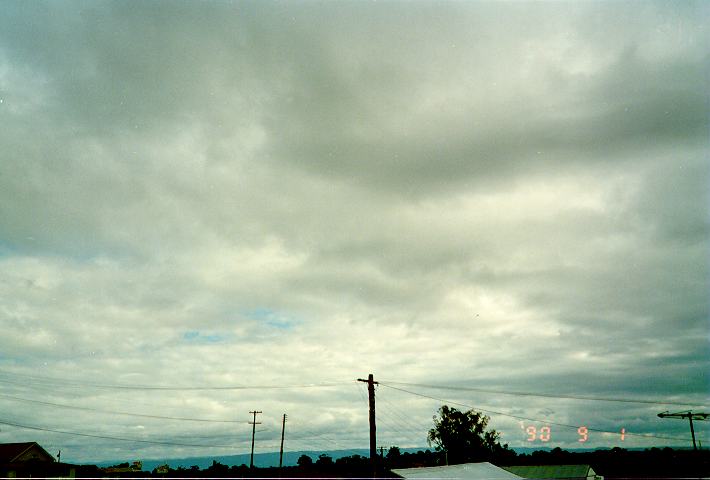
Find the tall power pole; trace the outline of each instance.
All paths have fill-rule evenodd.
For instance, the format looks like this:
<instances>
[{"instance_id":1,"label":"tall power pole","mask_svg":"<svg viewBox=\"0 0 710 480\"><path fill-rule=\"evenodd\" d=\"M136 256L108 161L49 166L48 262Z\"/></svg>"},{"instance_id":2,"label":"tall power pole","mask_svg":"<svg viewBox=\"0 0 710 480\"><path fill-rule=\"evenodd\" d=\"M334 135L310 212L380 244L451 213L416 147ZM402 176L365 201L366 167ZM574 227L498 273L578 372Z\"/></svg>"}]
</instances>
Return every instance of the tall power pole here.
<instances>
[{"instance_id":1,"label":"tall power pole","mask_svg":"<svg viewBox=\"0 0 710 480\"><path fill-rule=\"evenodd\" d=\"M264 413L260 411L250 411L249 413L253 414L253 418L254 418L253 422L248 422L253 425L252 436L251 449L250 464L250 468L253 468L254 445L255 432L255 428L256 424L261 424L261 422L256 422L256 415L262 413Z\"/></svg>"},{"instance_id":2,"label":"tall power pole","mask_svg":"<svg viewBox=\"0 0 710 480\"><path fill-rule=\"evenodd\" d=\"M373 469L373 474L376 475L377 454L376 441L376 427L375 404L375 396L374 385L379 383L373 380L373 374L369 374L368 380L360 379L357 380L368 384L369 414L370 440L370 457Z\"/></svg>"},{"instance_id":3,"label":"tall power pole","mask_svg":"<svg viewBox=\"0 0 710 480\"><path fill-rule=\"evenodd\" d=\"M287 415L283 414L282 428L281 439L280 450L279 465L279 469L283 468L282 467L283 453L284 438L285 430L285 426Z\"/></svg>"},{"instance_id":4,"label":"tall power pole","mask_svg":"<svg viewBox=\"0 0 710 480\"><path fill-rule=\"evenodd\" d=\"M659 418L688 418L689 422L692 439L694 450L697 450L697 448L694 431L693 420L707 420L710 414L706 413L693 413L692 411L684 412L670 413L668 411L657 414Z\"/></svg>"}]
</instances>

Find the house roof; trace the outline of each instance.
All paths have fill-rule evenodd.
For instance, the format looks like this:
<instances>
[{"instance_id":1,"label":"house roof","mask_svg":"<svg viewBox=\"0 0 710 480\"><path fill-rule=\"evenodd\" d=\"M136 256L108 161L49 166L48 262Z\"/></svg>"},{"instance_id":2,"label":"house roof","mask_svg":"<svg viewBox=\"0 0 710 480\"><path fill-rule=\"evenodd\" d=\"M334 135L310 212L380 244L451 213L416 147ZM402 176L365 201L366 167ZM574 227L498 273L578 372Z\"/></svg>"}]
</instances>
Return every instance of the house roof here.
<instances>
[{"instance_id":1,"label":"house roof","mask_svg":"<svg viewBox=\"0 0 710 480\"><path fill-rule=\"evenodd\" d=\"M33 448L36 448L40 450L49 458L53 459L52 455L47 452L36 442L22 442L20 443L4 443L0 444L0 463L10 463L16 460L29 450Z\"/></svg>"},{"instance_id":2,"label":"house roof","mask_svg":"<svg viewBox=\"0 0 710 480\"><path fill-rule=\"evenodd\" d=\"M524 478L541 479L560 479L583 478L595 476L595 472L591 469L590 465L538 465L536 466L516 466L502 467L506 470L519 476Z\"/></svg>"},{"instance_id":3,"label":"house roof","mask_svg":"<svg viewBox=\"0 0 710 480\"><path fill-rule=\"evenodd\" d=\"M450 479L473 480L518 480L522 477L486 462L479 463L470 463L446 466L414 468L402 469L392 469L393 473L405 479Z\"/></svg>"}]
</instances>

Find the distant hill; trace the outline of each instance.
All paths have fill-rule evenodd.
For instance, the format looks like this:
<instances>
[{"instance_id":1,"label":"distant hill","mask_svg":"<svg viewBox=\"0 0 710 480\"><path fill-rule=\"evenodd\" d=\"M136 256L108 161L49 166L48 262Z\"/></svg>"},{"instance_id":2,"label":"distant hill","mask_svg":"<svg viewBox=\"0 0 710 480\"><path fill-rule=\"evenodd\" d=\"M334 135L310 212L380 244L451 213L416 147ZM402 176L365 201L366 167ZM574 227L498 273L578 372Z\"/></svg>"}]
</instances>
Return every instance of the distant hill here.
<instances>
[{"instance_id":1,"label":"distant hill","mask_svg":"<svg viewBox=\"0 0 710 480\"><path fill-rule=\"evenodd\" d=\"M142 459L143 471L151 471L158 466L167 464L172 468L184 467L188 468L195 465L202 469L209 467L215 461L228 466L245 464L250 465L250 453L244 454L177 458L159 459ZM348 456L359 455L369 458L369 448L358 449L319 451L292 451L284 452L283 466L295 466L299 457L303 455L308 455L316 462L318 456L325 453L335 459ZM254 453L254 465L261 468L272 467L277 467L279 462L279 452ZM543 447L521 447L512 449L519 454L529 454L535 451L551 451L551 448ZM97 466L104 467L118 464L126 461L130 462L137 459L120 459L122 460L107 461L96 463ZM402 453L414 453L421 450L433 450L433 447L418 447L416 448L401 448ZM592 451L596 449L568 449L566 451L579 453Z\"/></svg>"},{"instance_id":2,"label":"distant hill","mask_svg":"<svg viewBox=\"0 0 710 480\"><path fill-rule=\"evenodd\" d=\"M245 464L250 465L250 453L244 454L201 457L195 457L164 459L142 459L143 471L151 471L159 465L168 464L171 468L184 467L188 468L195 465L201 469L209 467L215 461L228 466ZM306 455L310 456L315 462L320 454L324 453L336 459L357 454L369 458L369 449L358 449L321 451L294 451L284 452L283 466L295 466L299 457ZM279 452L271 452L267 453L254 453L254 466L259 467L277 467L279 463ZM120 460L100 462L95 465L102 467L114 465L136 459L124 459ZM400 451L413 453L420 450L425 450L431 447L422 447L420 448L402 448Z\"/></svg>"}]
</instances>

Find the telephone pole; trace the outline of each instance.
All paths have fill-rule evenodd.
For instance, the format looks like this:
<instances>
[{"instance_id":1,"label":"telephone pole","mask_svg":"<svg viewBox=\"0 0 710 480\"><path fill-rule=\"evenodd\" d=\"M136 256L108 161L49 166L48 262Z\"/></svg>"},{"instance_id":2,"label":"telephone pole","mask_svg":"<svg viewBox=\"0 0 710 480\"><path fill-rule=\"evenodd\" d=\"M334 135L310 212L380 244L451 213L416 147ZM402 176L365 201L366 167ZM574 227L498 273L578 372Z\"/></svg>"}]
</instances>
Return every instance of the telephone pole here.
<instances>
[{"instance_id":1,"label":"telephone pole","mask_svg":"<svg viewBox=\"0 0 710 480\"><path fill-rule=\"evenodd\" d=\"M377 455L376 440L376 427L375 404L375 394L374 385L379 383L373 380L373 374L369 374L367 380L362 379L358 379L358 381L368 383L369 415L370 439L370 457L373 469L373 475L376 476Z\"/></svg>"},{"instance_id":2,"label":"telephone pole","mask_svg":"<svg viewBox=\"0 0 710 480\"><path fill-rule=\"evenodd\" d=\"M670 413L667 411L658 414L658 417L663 418L688 418L690 427L694 450L697 450L697 448L694 431L693 420L707 420L710 414L706 413L693 413L692 411L684 412Z\"/></svg>"},{"instance_id":3,"label":"telephone pole","mask_svg":"<svg viewBox=\"0 0 710 480\"><path fill-rule=\"evenodd\" d=\"M250 463L250 468L253 468L254 445L255 432L255 428L256 424L261 424L261 422L256 422L256 415L262 413L264 413L260 411L250 411L249 413L253 414L253 422L249 422L250 425L251 423L253 427L252 434L251 450Z\"/></svg>"},{"instance_id":4,"label":"telephone pole","mask_svg":"<svg viewBox=\"0 0 710 480\"><path fill-rule=\"evenodd\" d=\"M285 426L287 415L283 414L282 428L281 439L280 450L279 465L279 469L283 468L282 467L283 453L284 438L285 430Z\"/></svg>"}]
</instances>

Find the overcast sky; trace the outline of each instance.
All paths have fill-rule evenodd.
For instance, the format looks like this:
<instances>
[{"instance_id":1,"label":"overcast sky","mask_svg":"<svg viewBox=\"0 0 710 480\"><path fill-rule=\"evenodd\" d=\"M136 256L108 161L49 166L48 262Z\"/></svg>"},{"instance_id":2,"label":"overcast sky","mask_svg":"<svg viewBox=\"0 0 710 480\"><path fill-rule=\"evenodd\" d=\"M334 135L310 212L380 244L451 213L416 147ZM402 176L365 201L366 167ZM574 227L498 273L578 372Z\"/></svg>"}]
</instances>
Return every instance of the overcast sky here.
<instances>
[{"instance_id":1,"label":"overcast sky","mask_svg":"<svg viewBox=\"0 0 710 480\"><path fill-rule=\"evenodd\" d=\"M372 373L384 383L377 388L379 445L423 446L440 398L492 412L491 423L511 446L544 446L527 440L524 428L554 424L549 447L690 445L687 422L656 418L658 411L708 410L710 251L708 132L708 3L596 2L186 2L10 1L0 11L0 424L0 442L37 441L66 462L248 453L251 431L249 410L260 410L256 451L278 451L282 413L288 413L286 450L368 447L366 385L355 381ZM656 401L642 404L509 395L426 387L422 385ZM646 438L594 433L581 445L575 426L674 437ZM22 427L171 443L221 445L207 448L90 438ZM202 422L143 417L122 413L236 422ZM698 423L696 433L709 446L708 426ZM181 387L177 390L125 389L117 386ZM190 387L240 387L244 389L196 390Z\"/></svg>"}]
</instances>

